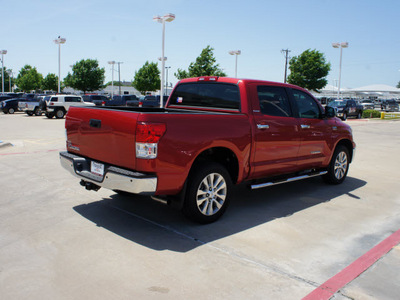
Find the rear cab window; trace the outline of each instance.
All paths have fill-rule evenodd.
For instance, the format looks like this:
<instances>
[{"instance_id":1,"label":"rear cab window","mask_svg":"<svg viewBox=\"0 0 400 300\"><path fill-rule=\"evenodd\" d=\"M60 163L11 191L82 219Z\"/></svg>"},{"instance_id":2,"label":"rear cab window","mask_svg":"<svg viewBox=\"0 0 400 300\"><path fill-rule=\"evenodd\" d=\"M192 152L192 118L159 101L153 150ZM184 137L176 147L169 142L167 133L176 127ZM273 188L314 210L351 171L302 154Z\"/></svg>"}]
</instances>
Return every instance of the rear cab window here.
<instances>
[{"instance_id":1,"label":"rear cab window","mask_svg":"<svg viewBox=\"0 0 400 300\"><path fill-rule=\"evenodd\" d=\"M184 107L200 107L216 109L223 109L240 111L240 97L239 88L237 85L228 83L203 83L198 82L194 83L182 83L176 87L170 98L170 102L169 105Z\"/></svg>"}]
</instances>

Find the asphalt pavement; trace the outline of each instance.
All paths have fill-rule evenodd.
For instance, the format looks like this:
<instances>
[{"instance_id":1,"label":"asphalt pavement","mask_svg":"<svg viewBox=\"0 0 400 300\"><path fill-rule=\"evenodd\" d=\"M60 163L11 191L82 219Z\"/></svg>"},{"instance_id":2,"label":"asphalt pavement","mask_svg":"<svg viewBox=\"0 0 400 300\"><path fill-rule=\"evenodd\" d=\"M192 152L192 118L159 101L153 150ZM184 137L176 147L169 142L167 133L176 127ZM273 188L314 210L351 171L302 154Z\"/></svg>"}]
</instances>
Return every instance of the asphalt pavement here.
<instances>
[{"instance_id":1,"label":"asphalt pavement","mask_svg":"<svg viewBox=\"0 0 400 300\"><path fill-rule=\"evenodd\" d=\"M73 177L60 166L58 152L65 149L65 121L18 114L0 116L0 285L1 299L244 299L361 299L397 299L400 292L400 247L399 243L400 215L399 175L400 121L380 120L347 120L353 129L357 152L345 182L338 186L328 186L318 177L250 192L244 185L235 187L235 195L226 213L218 222L207 225L194 224L184 218L180 212L142 196L121 196L102 188L99 192L87 191L79 185L79 180Z\"/></svg>"}]
</instances>

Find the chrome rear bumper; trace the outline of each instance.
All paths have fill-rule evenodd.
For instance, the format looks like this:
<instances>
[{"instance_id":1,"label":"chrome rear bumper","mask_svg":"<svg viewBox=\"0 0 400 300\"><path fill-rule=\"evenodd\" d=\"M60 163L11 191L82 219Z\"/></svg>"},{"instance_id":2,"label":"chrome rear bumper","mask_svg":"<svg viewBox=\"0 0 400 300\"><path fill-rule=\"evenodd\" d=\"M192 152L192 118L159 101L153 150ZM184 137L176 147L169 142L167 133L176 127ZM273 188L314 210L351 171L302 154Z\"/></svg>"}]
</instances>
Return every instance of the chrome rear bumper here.
<instances>
[{"instance_id":1,"label":"chrome rear bumper","mask_svg":"<svg viewBox=\"0 0 400 300\"><path fill-rule=\"evenodd\" d=\"M65 151L60 153L60 162L63 167L76 177L82 180L93 184L97 186L113 190L125 191L130 193L152 195L155 193L157 186L157 177L153 175L149 175L124 169L110 165L105 164L103 176L92 173L90 169L91 164L91 160Z\"/></svg>"}]
</instances>

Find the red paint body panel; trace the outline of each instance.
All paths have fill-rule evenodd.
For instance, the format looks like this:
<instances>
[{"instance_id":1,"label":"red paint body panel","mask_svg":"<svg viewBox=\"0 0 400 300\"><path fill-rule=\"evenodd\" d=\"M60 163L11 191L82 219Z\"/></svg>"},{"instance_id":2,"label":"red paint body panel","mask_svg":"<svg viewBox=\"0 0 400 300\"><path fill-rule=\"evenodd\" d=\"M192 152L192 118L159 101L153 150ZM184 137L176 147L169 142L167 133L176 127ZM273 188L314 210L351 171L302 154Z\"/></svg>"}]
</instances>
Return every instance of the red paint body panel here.
<instances>
[{"instance_id":1,"label":"red paint body panel","mask_svg":"<svg viewBox=\"0 0 400 300\"><path fill-rule=\"evenodd\" d=\"M344 138L352 141L350 128L336 118L312 120L304 120L294 117L274 117L261 114L257 96L256 85L267 85L301 89L291 85L263 81L229 78L210 79L210 80L237 85L240 93L240 110L214 109L199 107L181 107L167 103L167 109L144 110L131 108L74 107L69 110L66 120L67 140L67 151L95 160L142 173L156 174L158 182L156 194L171 195L179 193L184 185L194 161L205 151L212 148L225 148L232 152L238 161L237 183L244 181L294 172L306 168L327 166L337 143ZM138 122L166 124L166 130L158 143L157 159L144 159L136 158L135 137L136 126ZM199 78L181 80L178 84L197 82ZM269 126L269 130L259 130L256 124L265 124ZM306 123L311 127L306 131L301 129L301 124ZM95 127L100 121L102 126ZM312 151L319 153L311 155ZM334 125L337 129L332 132Z\"/></svg>"}]
</instances>

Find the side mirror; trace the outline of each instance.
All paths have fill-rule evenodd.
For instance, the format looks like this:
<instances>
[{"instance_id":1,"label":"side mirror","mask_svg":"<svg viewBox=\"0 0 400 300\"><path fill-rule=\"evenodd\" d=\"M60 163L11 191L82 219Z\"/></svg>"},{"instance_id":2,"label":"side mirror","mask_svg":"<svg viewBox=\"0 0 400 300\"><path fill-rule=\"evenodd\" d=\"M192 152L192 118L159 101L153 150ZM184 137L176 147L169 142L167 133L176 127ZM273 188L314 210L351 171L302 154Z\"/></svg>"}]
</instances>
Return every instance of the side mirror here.
<instances>
[{"instance_id":1,"label":"side mirror","mask_svg":"<svg viewBox=\"0 0 400 300\"><path fill-rule=\"evenodd\" d=\"M325 117L327 118L331 118L336 117L336 112L335 108L328 106L326 106L325 109Z\"/></svg>"}]
</instances>

